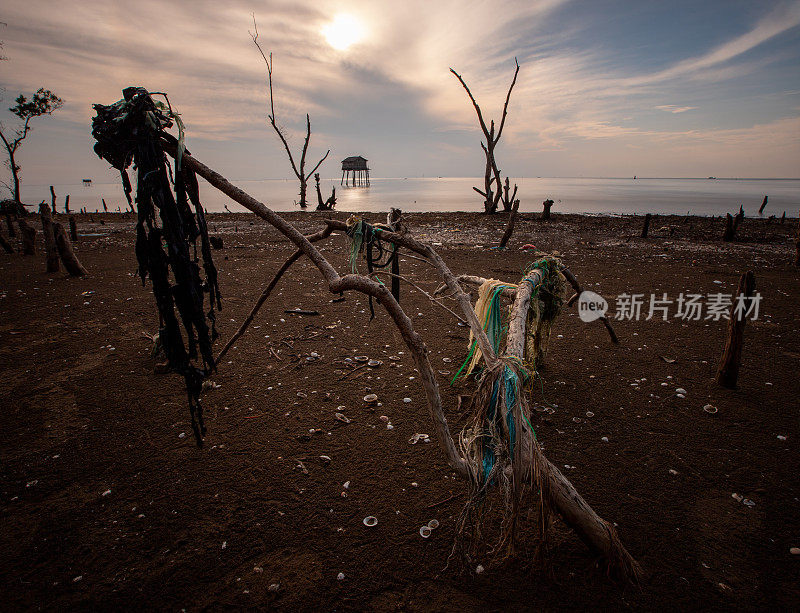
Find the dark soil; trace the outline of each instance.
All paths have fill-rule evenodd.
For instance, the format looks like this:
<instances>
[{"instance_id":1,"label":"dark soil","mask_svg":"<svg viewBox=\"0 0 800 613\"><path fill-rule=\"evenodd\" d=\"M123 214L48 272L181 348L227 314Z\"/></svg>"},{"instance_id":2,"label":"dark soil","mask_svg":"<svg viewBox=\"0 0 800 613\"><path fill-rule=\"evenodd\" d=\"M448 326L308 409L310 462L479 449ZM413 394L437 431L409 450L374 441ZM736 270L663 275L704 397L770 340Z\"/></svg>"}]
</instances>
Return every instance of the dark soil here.
<instances>
[{"instance_id":1,"label":"dark soil","mask_svg":"<svg viewBox=\"0 0 800 613\"><path fill-rule=\"evenodd\" d=\"M458 214L409 215L414 234L437 243L453 271L516 281L532 257L521 245L559 252L585 287L607 296L613 313L617 294L735 293L740 273L752 268L762 300L759 319L746 325L743 364L736 392L719 388L712 379L724 342L726 321L644 320L613 322L621 342L613 346L600 323L583 324L572 307L555 323L550 352L532 400L557 407L553 415L536 411L534 425L546 453L599 514L618 525L620 537L646 571L640 587L614 583L578 538L561 524L543 565L532 562L532 520L527 523L515 558L496 565L486 547L468 567L451 554L456 519L465 501L465 485L447 468L437 443L409 445L412 434L433 432L409 353L382 309L371 323L366 299L355 294L336 304L307 260L298 261L212 379L217 386L203 395L209 431L202 450L194 444L182 381L176 374L155 375L150 338L159 325L151 291L135 278L132 221L113 215L77 216L82 236L76 251L91 275L83 280L46 274L44 256L0 255L0 584L4 609L222 609L266 607L291 610L722 609L796 609L800 606L800 557L788 551L800 546L799 407L800 387L800 273L792 264L797 221L744 220L739 243L721 244L722 219L655 218L648 240L638 238L643 219L555 215L549 223L522 215L507 252L489 250L501 236L505 217ZM246 215L211 215L212 230L224 239L225 249L216 253L224 310L218 324L223 342L236 329L275 270L294 249L267 225ZM448 313L405 285L401 302L429 346L454 434L462 422L456 409L457 395L470 390L447 385L465 355L467 334ZM433 268L407 258L400 271L429 291L439 284ZM321 248L341 272L346 270L346 243L336 235ZM352 372L343 360L358 354L380 358L384 366ZM319 228L318 213L287 215L305 231ZM442 525L425 541L419 527L435 517ZM366 409L361 397L376 392L382 406ZM319 316L295 316L283 312L294 307L319 311ZM361 524L368 514L379 518L376 528ZM335 420L337 410L352 419L350 425Z\"/></svg>"}]
</instances>

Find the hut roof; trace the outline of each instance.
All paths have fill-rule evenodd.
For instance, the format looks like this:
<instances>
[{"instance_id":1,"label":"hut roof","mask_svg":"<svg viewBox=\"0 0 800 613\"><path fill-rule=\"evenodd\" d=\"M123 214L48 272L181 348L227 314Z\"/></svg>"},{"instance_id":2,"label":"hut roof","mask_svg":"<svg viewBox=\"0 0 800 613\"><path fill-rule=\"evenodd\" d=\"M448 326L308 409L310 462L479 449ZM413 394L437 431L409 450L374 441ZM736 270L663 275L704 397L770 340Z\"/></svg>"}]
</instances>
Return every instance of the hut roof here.
<instances>
[{"instance_id":1,"label":"hut roof","mask_svg":"<svg viewBox=\"0 0 800 613\"><path fill-rule=\"evenodd\" d=\"M351 156L342 160L342 170L368 170L367 165L367 159L361 156Z\"/></svg>"}]
</instances>

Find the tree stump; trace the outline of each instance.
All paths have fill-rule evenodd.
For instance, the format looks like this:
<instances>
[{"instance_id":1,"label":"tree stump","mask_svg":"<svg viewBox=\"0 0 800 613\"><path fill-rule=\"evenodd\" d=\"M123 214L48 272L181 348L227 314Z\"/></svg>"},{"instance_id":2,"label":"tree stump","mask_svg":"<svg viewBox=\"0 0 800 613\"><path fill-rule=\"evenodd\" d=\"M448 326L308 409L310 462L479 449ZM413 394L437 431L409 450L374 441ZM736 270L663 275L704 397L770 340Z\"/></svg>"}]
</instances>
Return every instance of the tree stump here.
<instances>
[{"instance_id":1,"label":"tree stump","mask_svg":"<svg viewBox=\"0 0 800 613\"><path fill-rule=\"evenodd\" d=\"M799 214L798 223L798 229L795 241L796 252L795 257L795 265L800 267L800 216Z\"/></svg>"},{"instance_id":2,"label":"tree stump","mask_svg":"<svg viewBox=\"0 0 800 613\"><path fill-rule=\"evenodd\" d=\"M82 265L75 254L66 232L60 223L54 223L53 227L56 244L63 264L68 273L72 276L84 276L88 274L86 270Z\"/></svg>"},{"instance_id":3,"label":"tree stump","mask_svg":"<svg viewBox=\"0 0 800 613\"><path fill-rule=\"evenodd\" d=\"M35 246L36 230L23 219L19 217L18 222L21 234L23 255L35 255Z\"/></svg>"},{"instance_id":4,"label":"tree stump","mask_svg":"<svg viewBox=\"0 0 800 613\"><path fill-rule=\"evenodd\" d=\"M59 257L55 241L53 229L53 224L50 207L43 201L40 205L40 211L45 248L46 258L46 271L49 273L59 271ZM52 199L55 200L55 195Z\"/></svg>"},{"instance_id":5,"label":"tree stump","mask_svg":"<svg viewBox=\"0 0 800 613\"><path fill-rule=\"evenodd\" d=\"M735 226L733 218L728 212L726 215L726 222L722 240L725 242L730 242L734 240L736 226Z\"/></svg>"},{"instance_id":6,"label":"tree stump","mask_svg":"<svg viewBox=\"0 0 800 613\"><path fill-rule=\"evenodd\" d=\"M71 196L67 195L65 201L65 212L66 214L70 214L69 203L70 197Z\"/></svg>"},{"instance_id":7,"label":"tree stump","mask_svg":"<svg viewBox=\"0 0 800 613\"><path fill-rule=\"evenodd\" d=\"M541 220L550 220L550 210L554 203L553 199L548 199L543 202L543 210Z\"/></svg>"},{"instance_id":8,"label":"tree stump","mask_svg":"<svg viewBox=\"0 0 800 613\"><path fill-rule=\"evenodd\" d=\"M13 254L14 251L11 245L5 238L1 233L0 236L0 244L6 253L11 254Z\"/></svg>"},{"instance_id":9,"label":"tree stump","mask_svg":"<svg viewBox=\"0 0 800 613\"><path fill-rule=\"evenodd\" d=\"M738 315L734 307L728 325L727 338L717 373L717 382L724 387L735 390L736 386L741 359L743 343L743 334L746 321L746 307ZM754 272L749 271L741 276L734 305L739 301L738 296L744 296L749 299L753 296L755 289ZM749 307L750 300L745 300L745 306Z\"/></svg>"},{"instance_id":10,"label":"tree stump","mask_svg":"<svg viewBox=\"0 0 800 613\"><path fill-rule=\"evenodd\" d=\"M11 215L7 210L5 216L8 231L10 238L16 238L16 231L13 224L12 220Z\"/></svg>"},{"instance_id":11,"label":"tree stump","mask_svg":"<svg viewBox=\"0 0 800 613\"><path fill-rule=\"evenodd\" d=\"M641 238L647 238L648 236L649 228L652 216L649 212L645 217L644 224L641 234Z\"/></svg>"},{"instance_id":12,"label":"tree stump","mask_svg":"<svg viewBox=\"0 0 800 613\"><path fill-rule=\"evenodd\" d=\"M70 238L73 243L78 242L78 238L76 221L74 215L69 216Z\"/></svg>"}]
</instances>

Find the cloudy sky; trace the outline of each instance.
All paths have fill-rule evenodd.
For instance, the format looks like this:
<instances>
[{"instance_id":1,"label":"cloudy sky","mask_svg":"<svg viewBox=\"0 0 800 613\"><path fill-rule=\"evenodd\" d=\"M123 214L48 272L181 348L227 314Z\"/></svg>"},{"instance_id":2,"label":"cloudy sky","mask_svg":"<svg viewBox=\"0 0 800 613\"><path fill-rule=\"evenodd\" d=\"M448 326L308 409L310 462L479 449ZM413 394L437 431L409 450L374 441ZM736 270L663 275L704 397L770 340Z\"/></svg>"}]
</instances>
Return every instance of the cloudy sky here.
<instances>
[{"instance_id":1,"label":"cloudy sky","mask_svg":"<svg viewBox=\"0 0 800 613\"><path fill-rule=\"evenodd\" d=\"M0 33L7 61L1 62L4 110L18 93L49 87L66 101L54 117L39 120L22 151L23 181L30 184L73 183L84 177L113 181L114 173L91 152L91 103L113 103L130 84L167 92L187 124L189 149L232 179L283 178L291 174L277 137L267 128L265 66L248 33L256 15L262 47L274 54L277 117L297 147L301 142L305 111L312 115L312 154L332 153L322 170L324 176L338 176L340 159L356 153L368 157L375 176L480 176L484 166L475 116L463 89L447 69L454 66L467 80L487 116L499 117L516 56L522 65L498 159L503 175L522 176L798 177L800 165L800 1L679 0L593 1L541 0L472 2L407 0L388 2L217 0L150 1L6 0L0 10ZM0 117L8 127L14 118L2 110Z\"/></svg>"}]
</instances>

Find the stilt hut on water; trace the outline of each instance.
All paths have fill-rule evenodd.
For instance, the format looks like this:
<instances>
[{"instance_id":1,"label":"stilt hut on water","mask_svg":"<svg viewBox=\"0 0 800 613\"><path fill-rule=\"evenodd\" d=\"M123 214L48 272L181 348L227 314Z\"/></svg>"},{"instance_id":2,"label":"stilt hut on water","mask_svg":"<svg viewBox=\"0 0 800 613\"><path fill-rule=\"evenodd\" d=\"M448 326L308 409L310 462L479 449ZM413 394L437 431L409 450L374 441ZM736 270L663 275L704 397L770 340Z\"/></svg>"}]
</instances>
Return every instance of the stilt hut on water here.
<instances>
[{"instance_id":1,"label":"stilt hut on water","mask_svg":"<svg viewBox=\"0 0 800 613\"><path fill-rule=\"evenodd\" d=\"M341 184L346 185L350 184L354 186L359 185L370 186L369 171L366 159L360 156L352 156L342 160L342 171L343 171Z\"/></svg>"}]
</instances>

